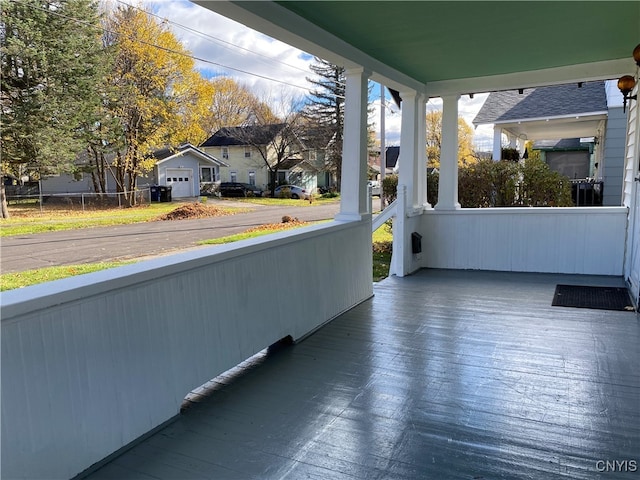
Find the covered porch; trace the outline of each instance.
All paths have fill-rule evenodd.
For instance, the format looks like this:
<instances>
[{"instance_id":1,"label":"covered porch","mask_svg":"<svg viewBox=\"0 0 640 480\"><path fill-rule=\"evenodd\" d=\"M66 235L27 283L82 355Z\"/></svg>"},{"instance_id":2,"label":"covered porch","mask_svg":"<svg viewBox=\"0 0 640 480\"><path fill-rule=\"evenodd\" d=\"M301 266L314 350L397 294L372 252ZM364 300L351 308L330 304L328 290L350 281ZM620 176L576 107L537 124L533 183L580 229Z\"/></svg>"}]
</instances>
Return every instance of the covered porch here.
<instances>
[{"instance_id":1,"label":"covered porch","mask_svg":"<svg viewBox=\"0 0 640 480\"><path fill-rule=\"evenodd\" d=\"M556 283L621 286L623 280L615 277L426 270L402 279L391 277L374 287L374 297L341 316L300 343L264 351L239 367L215 379L190 400L177 420L87 477L91 480L197 478L221 479L346 478L377 479L483 479L504 478L553 479L636 478L640 447L640 358L636 352L640 341L640 326L634 313L557 307L551 305Z\"/></svg>"},{"instance_id":2,"label":"covered porch","mask_svg":"<svg viewBox=\"0 0 640 480\"><path fill-rule=\"evenodd\" d=\"M461 94L608 78L638 71L629 55L640 37L640 5L619 2L545 2L513 2L506 8L487 2L218 2L200 4L346 68L346 82L341 207L334 222L148 261L2 294L2 474L8 478L71 478L175 418L186 394L286 336L299 343L263 360L141 445L93 474L113 478L265 478L317 476L321 478L419 478L432 471L432 478L558 477L593 478L606 461L632 462L638 449L638 324L636 314L550 308L552 289L560 279L586 283L600 281L629 286L636 300L640 286L640 263L637 178L640 123L636 101L629 103L623 206L606 208L462 210L457 200L457 111ZM369 78L397 91L403 101L398 201L387 215L395 215L392 277L374 288L371 281L371 212L367 184L367 95ZM442 96L444 107L439 196L436 206L426 203L425 103L429 97ZM506 44L495 32L524 19L521 41ZM388 20L390 13L409 27L389 30L383 39L370 27ZM422 235L421 251L412 249L412 233ZM576 42L558 42L559 31Z\"/></svg>"}]
</instances>

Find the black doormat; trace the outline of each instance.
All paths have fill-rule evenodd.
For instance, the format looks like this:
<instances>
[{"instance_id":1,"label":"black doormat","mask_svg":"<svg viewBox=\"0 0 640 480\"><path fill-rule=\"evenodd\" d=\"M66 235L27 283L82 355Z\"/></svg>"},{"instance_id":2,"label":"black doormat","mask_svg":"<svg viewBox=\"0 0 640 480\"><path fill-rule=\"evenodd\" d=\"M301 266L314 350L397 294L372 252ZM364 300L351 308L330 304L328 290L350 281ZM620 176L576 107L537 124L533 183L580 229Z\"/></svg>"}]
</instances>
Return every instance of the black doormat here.
<instances>
[{"instance_id":1,"label":"black doormat","mask_svg":"<svg viewBox=\"0 0 640 480\"><path fill-rule=\"evenodd\" d=\"M626 288L614 287L603 287L572 285L565 285L557 284L552 306L583 308L623 311L635 311Z\"/></svg>"}]
</instances>

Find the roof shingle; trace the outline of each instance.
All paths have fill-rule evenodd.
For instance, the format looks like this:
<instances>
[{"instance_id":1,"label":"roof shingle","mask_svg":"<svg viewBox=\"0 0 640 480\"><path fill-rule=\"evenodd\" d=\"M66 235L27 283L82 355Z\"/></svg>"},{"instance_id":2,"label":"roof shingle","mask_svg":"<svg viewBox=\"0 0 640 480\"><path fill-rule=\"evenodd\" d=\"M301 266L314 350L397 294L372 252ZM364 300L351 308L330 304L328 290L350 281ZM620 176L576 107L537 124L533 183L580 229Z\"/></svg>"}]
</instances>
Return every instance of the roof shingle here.
<instances>
[{"instance_id":1,"label":"roof shingle","mask_svg":"<svg viewBox=\"0 0 640 480\"><path fill-rule=\"evenodd\" d=\"M568 115L577 115L589 113L607 111L607 101L604 81L584 82L580 88L577 83L525 89L521 95L516 91L491 92L473 121L474 125L488 124L547 117L556 117Z\"/></svg>"}]
</instances>

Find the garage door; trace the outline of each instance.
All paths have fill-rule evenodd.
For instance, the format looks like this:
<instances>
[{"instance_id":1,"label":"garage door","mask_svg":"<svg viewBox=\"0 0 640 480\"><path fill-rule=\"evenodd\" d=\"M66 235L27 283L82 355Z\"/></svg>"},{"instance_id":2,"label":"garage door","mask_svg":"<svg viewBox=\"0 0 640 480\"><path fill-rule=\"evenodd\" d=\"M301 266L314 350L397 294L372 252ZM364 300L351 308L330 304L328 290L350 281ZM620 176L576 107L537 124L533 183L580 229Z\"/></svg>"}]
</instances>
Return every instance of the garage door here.
<instances>
[{"instance_id":1,"label":"garage door","mask_svg":"<svg viewBox=\"0 0 640 480\"><path fill-rule=\"evenodd\" d=\"M172 187L171 194L172 198L189 197L194 196L193 191L193 173L191 169L166 169L166 185Z\"/></svg>"}]
</instances>

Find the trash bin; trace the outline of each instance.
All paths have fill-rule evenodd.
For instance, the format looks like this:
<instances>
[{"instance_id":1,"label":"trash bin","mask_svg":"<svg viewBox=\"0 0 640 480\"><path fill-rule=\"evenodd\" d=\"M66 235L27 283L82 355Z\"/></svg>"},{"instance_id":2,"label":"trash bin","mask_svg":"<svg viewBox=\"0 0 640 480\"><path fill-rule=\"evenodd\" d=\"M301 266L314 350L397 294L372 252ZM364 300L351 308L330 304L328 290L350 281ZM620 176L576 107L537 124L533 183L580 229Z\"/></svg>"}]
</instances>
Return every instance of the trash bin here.
<instances>
[{"instance_id":1,"label":"trash bin","mask_svg":"<svg viewBox=\"0 0 640 480\"><path fill-rule=\"evenodd\" d=\"M150 200L158 202L162 200L161 199L160 187L156 185L150 187Z\"/></svg>"},{"instance_id":2,"label":"trash bin","mask_svg":"<svg viewBox=\"0 0 640 480\"><path fill-rule=\"evenodd\" d=\"M170 186L159 186L159 201L162 202L171 202L172 198L171 197L171 193L172 187Z\"/></svg>"}]
</instances>

